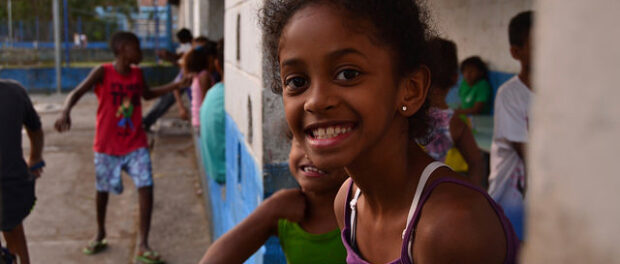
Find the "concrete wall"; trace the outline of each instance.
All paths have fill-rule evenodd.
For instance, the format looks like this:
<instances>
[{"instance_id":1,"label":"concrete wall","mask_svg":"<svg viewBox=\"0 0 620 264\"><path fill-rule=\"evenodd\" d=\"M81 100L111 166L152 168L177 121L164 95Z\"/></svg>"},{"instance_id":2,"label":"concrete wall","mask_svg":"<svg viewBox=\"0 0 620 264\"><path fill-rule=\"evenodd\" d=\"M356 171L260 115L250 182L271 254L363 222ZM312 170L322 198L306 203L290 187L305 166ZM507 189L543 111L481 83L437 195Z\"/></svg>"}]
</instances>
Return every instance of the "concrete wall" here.
<instances>
[{"instance_id":1,"label":"concrete wall","mask_svg":"<svg viewBox=\"0 0 620 264\"><path fill-rule=\"evenodd\" d=\"M217 41L223 37L224 5L225 0L184 0L180 2L179 11L179 28L189 28L195 37L201 35Z\"/></svg>"},{"instance_id":2,"label":"concrete wall","mask_svg":"<svg viewBox=\"0 0 620 264\"><path fill-rule=\"evenodd\" d=\"M533 0L456 0L434 0L426 1L436 29L443 37L453 40L457 44L460 61L470 56L477 55L487 62L492 70L507 72L518 72L520 66L509 54L508 25L511 18L519 12L532 9Z\"/></svg>"},{"instance_id":3,"label":"concrete wall","mask_svg":"<svg viewBox=\"0 0 620 264\"><path fill-rule=\"evenodd\" d=\"M533 118L531 126L531 146L529 151L530 177L529 195L528 238L525 249L523 263L620 263L620 229L617 225L620 221L618 162L620 146L620 107L617 103L620 93L617 77L620 72L620 31L617 25L620 0L581 1L537 0L535 44L535 80L536 98L533 108Z\"/></svg>"},{"instance_id":4,"label":"concrete wall","mask_svg":"<svg viewBox=\"0 0 620 264\"><path fill-rule=\"evenodd\" d=\"M211 180L209 184L215 239L243 220L263 199L279 189L294 186L294 181L290 175L287 163L289 144L284 135L285 128L281 98L267 90L263 89L261 39L261 32L257 22L257 14L261 1L257 0L226 0L225 5L224 25L225 51L224 75L225 93L225 106L227 115L226 144L227 175L225 185L220 185ZM247 263L286 263L277 239L271 238Z\"/></svg>"}]
</instances>

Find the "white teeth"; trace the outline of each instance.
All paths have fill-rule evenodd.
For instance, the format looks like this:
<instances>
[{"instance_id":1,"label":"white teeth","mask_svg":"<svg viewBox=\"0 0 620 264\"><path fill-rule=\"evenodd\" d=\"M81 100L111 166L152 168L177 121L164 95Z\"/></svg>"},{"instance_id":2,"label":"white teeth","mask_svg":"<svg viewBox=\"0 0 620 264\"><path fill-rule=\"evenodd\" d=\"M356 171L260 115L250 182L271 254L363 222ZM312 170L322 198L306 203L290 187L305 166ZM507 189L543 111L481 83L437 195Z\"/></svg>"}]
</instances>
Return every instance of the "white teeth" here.
<instances>
[{"instance_id":1,"label":"white teeth","mask_svg":"<svg viewBox=\"0 0 620 264\"><path fill-rule=\"evenodd\" d=\"M313 136L318 139L323 139L332 138L349 132L353 129L351 127L347 127L333 126L335 127L320 128L314 129L312 132Z\"/></svg>"},{"instance_id":2,"label":"white teeth","mask_svg":"<svg viewBox=\"0 0 620 264\"><path fill-rule=\"evenodd\" d=\"M306 172L314 172L322 174L326 174L327 173L323 171L311 166L306 166L302 169Z\"/></svg>"}]
</instances>

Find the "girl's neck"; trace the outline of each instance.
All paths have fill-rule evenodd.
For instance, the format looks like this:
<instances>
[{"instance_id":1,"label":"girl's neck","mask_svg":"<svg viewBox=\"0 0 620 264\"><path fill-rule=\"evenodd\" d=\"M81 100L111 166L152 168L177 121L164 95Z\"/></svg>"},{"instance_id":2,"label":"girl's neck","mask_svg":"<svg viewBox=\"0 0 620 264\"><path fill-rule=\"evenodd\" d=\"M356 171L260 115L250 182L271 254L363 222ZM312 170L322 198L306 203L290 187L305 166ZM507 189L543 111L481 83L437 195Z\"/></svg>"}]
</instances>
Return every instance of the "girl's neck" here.
<instances>
[{"instance_id":1,"label":"girl's neck","mask_svg":"<svg viewBox=\"0 0 620 264\"><path fill-rule=\"evenodd\" d=\"M444 88L433 86L430 88L431 93L429 97L430 105L437 108L442 109L448 109L449 107L447 103L446 102L446 97L449 90L449 88Z\"/></svg>"},{"instance_id":2,"label":"girl's neck","mask_svg":"<svg viewBox=\"0 0 620 264\"><path fill-rule=\"evenodd\" d=\"M408 139L407 130L402 126L391 133L386 133L382 142L376 142L374 149L368 150L345 169L363 194L363 198L373 215L399 214L404 210L408 209L411 201L421 173L427 163L433 161L413 142Z\"/></svg>"},{"instance_id":3,"label":"girl's neck","mask_svg":"<svg viewBox=\"0 0 620 264\"><path fill-rule=\"evenodd\" d=\"M130 73L131 69L131 64L127 63L123 60L119 58L117 58L114 62L113 64L116 71L122 75L126 75Z\"/></svg>"},{"instance_id":4,"label":"girl's neck","mask_svg":"<svg viewBox=\"0 0 620 264\"><path fill-rule=\"evenodd\" d=\"M304 219L299 223L302 228L309 233L318 234L325 233L334 230L338 227L334 211L333 202L338 192L339 188L337 188L324 192L314 192L304 191L307 203L306 213Z\"/></svg>"}]
</instances>

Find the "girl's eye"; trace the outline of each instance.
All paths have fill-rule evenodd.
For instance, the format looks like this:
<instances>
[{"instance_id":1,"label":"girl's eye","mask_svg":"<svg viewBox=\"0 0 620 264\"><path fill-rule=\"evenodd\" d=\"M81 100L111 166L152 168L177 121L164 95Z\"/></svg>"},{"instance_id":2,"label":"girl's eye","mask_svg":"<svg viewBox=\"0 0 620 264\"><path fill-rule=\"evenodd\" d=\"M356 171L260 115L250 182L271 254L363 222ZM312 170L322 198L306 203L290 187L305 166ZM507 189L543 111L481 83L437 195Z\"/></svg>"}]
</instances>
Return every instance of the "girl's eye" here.
<instances>
[{"instance_id":1,"label":"girl's eye","mask_svg":"<svg viewBox=\"0 0 620 264\"><path fill-rule=\"evenodd\" d=\"M360 72L356 70L348 69L340 71L336 77L336 80L343 80L345 81L354 79L360 75Z\"/></svg>"},{"instance_id":2,"label":"girl's eye","mask_svg":"<svg viewBox=\"0 0 620 264\"><path fill-rule=\"evenodd\" d=\"M292 90L296 90L302 88L308 84L308 81L305 79L301 77L293 77L286 80L285 85Z\"/></svg>"}]
</instances>

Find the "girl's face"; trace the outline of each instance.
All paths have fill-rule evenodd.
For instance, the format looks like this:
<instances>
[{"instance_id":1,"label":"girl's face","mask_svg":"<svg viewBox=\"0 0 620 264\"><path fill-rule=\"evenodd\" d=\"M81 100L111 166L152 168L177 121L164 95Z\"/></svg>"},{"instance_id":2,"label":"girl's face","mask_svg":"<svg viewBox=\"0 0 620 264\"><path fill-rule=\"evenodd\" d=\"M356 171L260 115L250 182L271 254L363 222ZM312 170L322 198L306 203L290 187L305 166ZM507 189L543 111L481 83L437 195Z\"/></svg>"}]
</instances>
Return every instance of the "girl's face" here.
<instances>
[{"instance_id":1,"label":"girl's face","mask_svg":"<svg viewBox=\"0 0 620 264\"><path fill-rule=\"evenodd\" d=\"M473 86L476 82L482 78L482 71L478 68L472 65L466 65L462 70L464 80L466 81L468 85Z\"/></svg>"},{"instance_id":2,"label":"girl's face","mask_svg":"<svg viewBox=\"0 0 620 264\"><path fill-rule=\"evenodd\" d=\"M299 10L289 21L283 31L279 44L279 60L283 91L283 101L287 120L295 137L317 167L324 169L339 169L352 163L359 155L390 143L397 136L407 136L407 117L413 114L422 104L426 95L426 90L414 91L411 97L419 101L408 105L408 111L401 112L404 95L411 95L411 91L403 92L402 87L411 87L395 80L392 57L388 49L373 42L366 31L350 27L361 25L360 21L349 21L346 15L331 6L314 4Z\"/></svg>"},{"instance_id":3,"label":"girl's face","mask_svg":"<svg viewBox=\"0 0 620 264\"><path fill-rule=\"evenodd\" d=\"M296 139L293 141L289 155L289 168L292 174L301 187L303 191L315 192L320 193L322 192L337 191L344 181L348 177L343 168L330 171L320 170L314 166L312 162L307 158L303 149Z\"/></svg>"}]
</instances>

